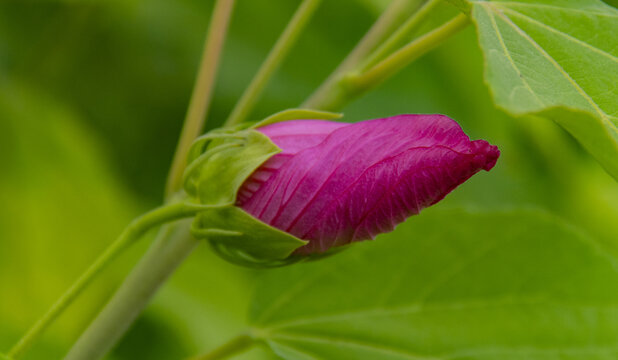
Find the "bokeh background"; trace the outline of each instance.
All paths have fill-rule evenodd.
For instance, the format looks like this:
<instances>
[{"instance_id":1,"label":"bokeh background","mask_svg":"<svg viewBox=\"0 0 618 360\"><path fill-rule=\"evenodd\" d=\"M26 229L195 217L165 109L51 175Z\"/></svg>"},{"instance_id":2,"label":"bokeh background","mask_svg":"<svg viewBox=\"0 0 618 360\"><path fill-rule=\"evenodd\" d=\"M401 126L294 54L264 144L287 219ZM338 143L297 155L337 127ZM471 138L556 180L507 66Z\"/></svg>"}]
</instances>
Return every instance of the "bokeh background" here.
<instances>
[{"instance_id":1,"label":"bokeh background","mask_svg":"<svg viewBox=\"0 0 618 360\"><path fill-rule=\"evenodd\" d=\"M133 217L161 202L163 186L189 98L213 1L193 0L73 0L59 1L7 1L0 3L0 287L0 350L6 350L30 326ZM344 108L346 122L405 113L443 113L455 118L472 138L484 138L499 146L503 155L494 170L478 174L437 206L445 207L462 205L486 209L507 209L520 206L541 208L553 213L618 250L618 186L570 136L552 122L538 118L515 119L495 108L483 79L483 59L471 26L376 89ZM204 245L185 262L112 354L109 359L165 359L186 357L212 348L243 329L248 303L258 272L242 269L215 258ZM256 120L280 110L297 106L312 92L362 36L389 1L339 0L324 2L268 88L251 117ZM298 0L237 0L208 122L209 129L222 123L297 6ZM25 359L48 359L61 357L146 247L148 239L129 252L96 282L31 351ZM273 357L265 349L256 348L239 358L262 359Z\"/></svg>"}]
</instances>

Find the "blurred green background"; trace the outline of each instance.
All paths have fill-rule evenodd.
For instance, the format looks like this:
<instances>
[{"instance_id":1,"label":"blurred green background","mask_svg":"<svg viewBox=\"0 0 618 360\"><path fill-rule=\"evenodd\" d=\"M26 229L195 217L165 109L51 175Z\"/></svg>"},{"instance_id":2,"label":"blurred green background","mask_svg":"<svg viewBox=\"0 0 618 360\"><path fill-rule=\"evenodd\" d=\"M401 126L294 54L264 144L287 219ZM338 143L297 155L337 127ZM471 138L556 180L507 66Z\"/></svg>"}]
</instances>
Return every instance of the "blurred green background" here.
<instances>
[{"instance_id":1,"label":"blurred green background","mask_svg":"<svg viewBox=\"0 0 618 360\"><path fill-rule=\"evenodd\" d=\"M0 350L6 350L36 320L134 216L161 203L163 186L189 98L213 2L192 0L67 1L6 1L0 4L0 155ZM508 209L514 207L539 207L558 215L618 251L618 188L614 180L567 134L551 122L538 118L513 119L495 108L483 80L483 61L472 26L345 109L345 122L406 113L443 113L455 118L472 138L483 138L499 146L503 154L494 170L478 174L438 205L445 208L463 205L484 209ZM215 258L205 245L197 250L172 278L109 358L118 359L164 359L185 357L212 348L242 330L256 272L235 267ZM325 1L278 73L274 77L251 118L258 119L282 109L297 106L316 88L366 31L388 1ZM236 4L208 122L209 129L221 124L300 1L282 0L257 1L239 0ZM145 240L108 271L50 330L26 359L60 358L148 244ZM255 348L241 358L260 359L271 357L266 350Z\"/></svg>"}]
</instances>

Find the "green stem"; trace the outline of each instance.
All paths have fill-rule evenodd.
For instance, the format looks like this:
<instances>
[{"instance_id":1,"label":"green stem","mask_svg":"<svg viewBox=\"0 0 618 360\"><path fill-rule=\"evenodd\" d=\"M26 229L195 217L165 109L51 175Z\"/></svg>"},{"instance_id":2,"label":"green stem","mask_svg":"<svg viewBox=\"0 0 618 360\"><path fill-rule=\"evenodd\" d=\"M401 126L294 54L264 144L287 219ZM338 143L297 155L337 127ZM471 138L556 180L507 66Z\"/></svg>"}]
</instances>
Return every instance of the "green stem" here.
<instances>
[{"instance_id":1,"label":"green stem","mask_svg":"<svg viewBox=\"0 0 618 360\"><path fill-rule=\"evenodd\" d=\"M268 81L285 57L297 39L319 4L321 0L303 0L290 21L270 52L258 71L236 105L225 123L227 125L233 125L243 122L249 114L257 101Z\"/></svg>"},{"instance_id":2,"label":"green stem","mask_svg":"<svg viewBox=\"0 0 618 360\"><path fill-rule=\"evenodd\" d=\"M105 251L51 307L27 332L12 348L8 353L9 357L16 359L20 357L33 343L53 322L83 291L90 282L108 265L120 254L137 240L146 232L157 225L192 215L197 211L196 207L182 203L175 203L157 208L139 217L129 224L115 242L110 245Z\"/></svg>"},{"instance_id":3,"label":"green stem","mask_svg":"<svg viewBox=\"0 0 618 360\"><path fill-rule=\"evenodd\" d=\"M393 52L405 42L406 38L409 38L418 28L426 18L427 16L442 0L429 0L395 32L383 43L375 50L359 70L359 72L363 72L373 66L382 59Z\"/></svg>"},{"instance_id":4,"label":"green stem","mask_svg":"<svg viewBox=\"0 0 618 360\"><path fill-rule=\"evenodd\" d=\"M212 351L206 354L192 358L190 360L216 360L225 359L232 355L238 354L247 350L256 343L254 338L246 334L241 335L237 336L226 343L225 343Z\"/></svg>"},{"instance_id":5,"label":"green stem","mask_svg":"<svg viewBox=\"0 0 618 360\"><path fill-rule=\"evenodd\" d=\"M350 73L341 77L335 86L331 87L328 92L320 99L321 101L313 104L312 108L329 111L338 111L347 103L375 87L399 71L408 64L436 47L469 24L469 20L466 15L461 14L439 27L416 39L366 71L360 74Z\"/></svg>"},{"instance_id":6,"label":"green stem","mask_svg":"<svg viewBox=\"0 0 618 360\"><path fill-rule=\"evenodd\" d=\"M411 1L409 0L395 0L390 3L388 7L358 43L350 53L322 84L301 106L301 108L316 108L316 104L323 103L329 94L331 88L337 85L340 80L342 74L358 66L375 47L390 33L398 26L400 19L408 14L410 9L416 7L420 0Z\"/></svg>"},{"instance_id":7,"label":"green stem","mask_svg":"<svg viewBox=\"0 0 618 360\"><path fill-rule=\"evenodd\" d=\"M413 41L391 55L360 75L350 77L348 80L355 91L362 93L376 86L399 71L411 62L433 49L444 41L464 28L469 24L469 19L465 14L460 14L446 23Z\"/></svg>"},{"instance_id":8,"label":"green stem","mask_svg":"<svg viewBox=\"0 0 618 360\"><path fill-rule=\"evenodd\" d=\"M169 174L166 186L166 197L168 198L181 188L181 181L189 150L194 140L202 131L206 121L206 117L211 98L221 53L233 7L235 0L218 0L214 8L203 50L202 58L186 116Z\"/></svg>"},{"instance_id":9,"label":"green stem","mask_svg":"<svg viewBox=\"0 0 618 360\"><path fill-rule=\"evenodd\" d=\"M109 350L121 337L145 307L158 289L178 266L192 251L199 242L190 236L188 224L179 223L163 226L156 240L132 271L121 286L99 314L83 333L71 349L64 360L96 360L104 356Z\"/></svg>"}]
</instances>

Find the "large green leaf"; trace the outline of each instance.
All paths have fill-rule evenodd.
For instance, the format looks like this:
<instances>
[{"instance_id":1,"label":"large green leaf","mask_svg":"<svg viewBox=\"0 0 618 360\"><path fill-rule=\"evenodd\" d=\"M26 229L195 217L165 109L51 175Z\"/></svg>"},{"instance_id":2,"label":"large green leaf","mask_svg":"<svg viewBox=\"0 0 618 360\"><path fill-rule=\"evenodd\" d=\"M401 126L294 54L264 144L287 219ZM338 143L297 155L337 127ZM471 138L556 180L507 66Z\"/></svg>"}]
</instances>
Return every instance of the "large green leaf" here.
<instances>
[{"instance_id":1,"label":"large green leaf","mask_svg":"<svg viewBox=\"0 0 618 360\"><path fill-rule=\"evenodd\" d=\"M452 210L448 211L429 211L375 241L355 245L350 249L329 259L276 270L266 275L259 284L250 317L256 331L277 354L287 359L615 359L618 353L618 262L589 237L564 224L561 220L538 211L513 211L501 213L476 213Z\"/></svg>"},{"instance_id":2,"label":"large green leaf","mask_svg":"<svg viewBox=\"0 0 618 360\"><path fill-rule=\"evenodd\" d=\"M530 1L523 0L501 1L470 1L473 19L477 26L480 44L486 58L486 79L499 106L516 115L535 113L552 108L560 108L560 114L543 114L561 125L580 141L587 150L594 155L610 174L618 179L618 35L618 11L598 0L552 0ZM577 114L565 115L567 109L586 111L589 115L578 115L579 119L573 119Z\"/></svg>"}]
</instances>

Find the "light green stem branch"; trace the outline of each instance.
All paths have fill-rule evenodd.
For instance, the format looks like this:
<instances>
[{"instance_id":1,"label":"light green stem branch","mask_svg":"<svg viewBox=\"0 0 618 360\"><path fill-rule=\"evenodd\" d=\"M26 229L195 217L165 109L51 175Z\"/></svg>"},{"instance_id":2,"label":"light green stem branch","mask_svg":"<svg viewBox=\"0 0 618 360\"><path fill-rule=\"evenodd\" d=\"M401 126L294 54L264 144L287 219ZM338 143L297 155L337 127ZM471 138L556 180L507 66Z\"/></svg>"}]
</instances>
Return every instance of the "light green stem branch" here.
<instances>
[{"instance_id":1,"label":"light green stem branch","mask_svg":"<svg viewBox=\"0 0 618 360\"><path fill-rule=\"evenodd\" d=\"M134 220L122 233L115 242L110 245L105 251L52 306L27 332L13 347L7 355L15 359L19 358L32 344L49 326L83 291L90 282L108 265L120 254L131 245L137 241L145 232L154 227L163 223L192 215L196 212L196 208L184 203L176 203L168 205L162 206L147 213Z\"/></svg>"},{"instance_id":2,"label":"light green stem branch","mask_svg":"<svg viewBox=\"0 0 618 360\"><path fill-rule=\"evenodd\" d=\"M465 14L460 14L446 23L432 31L418 38L386 58L362 74L357 76L353 76L349 78L350 84L357 92L365 92L379 84L402 69L411 62L436 47L451 36L458 32L469 24L469 19Z\"/></svg>"},{"instance_id":3,"label":"light green stem branch","mask_svg":"<svg viewBox=\"0 0 618 360\"><path fill-rule=\"evenodd\" d=\"M195 138L202 132L211 98L221 53L233 7L235 0L218 0L214 9L205 42L200 66L191 97L187 113L168 177L166 188L166 197L168 198L181 188L181 181L189 149Z\"/></svg>"},{"instance_id":4,"label":"light green stem branch","mask_svg":"<svg viewBox=\"0 0 618 360\"><path fill-rule=\"evenodd\" d=\"M316 108L316 104L324 103L324 97L328 95L332 87L336 86L342 75L358 66L379 43L398 26L402 18L407 16L412 8L416 8L421 0L395 0L390 3L388 7L343 61L312 95L301 105L301 108Z\"/></svg>"},{"instance_id":5,"label":"light green stem branch","mask_svg":"<svg viewBox=\"0 0 618 360\"><path fill-rule=\"evenodd\" d=\"M155 242L127 278L111 299L70 350L65 360L96 360L104 356L126 331L130 325L141 312L158 289L163 284L167 278L196 246L198 242L189 235L189 224L180 223L164 226Z\"/></svg>"},{"instance_id":6,"label":"light green stem branch","mask_svg":"<svg viewBox=\"0 0 618 360\"><path fill-rule=\"evenodd\" d=\"M232 111L225 124L232 125L243 122L250 113L270 78L279 66L302 31L314 12L321 0L303 0L285 29L268 55L266 59Z\"/></svg>"},{"instance_id":7,"label":"light green stem branch","mask_svg":"<svg viewBox=\"0 0 618 360\"><path fill-rule=\"evenodd\" d=\"M347 103L375 87L399 71L408 64L436 47L469 24L469 20L466 15L461 14L441 26L414 40L405 46L363 73L356 73L352 72L340 77L339 81L327 90L319 100L311 104L311 108L329 111L338 111Z\"/></svg>"},{"instance_id":8,"label":"light green stem branch","mask_svg":"<svg viewBox=\"0 0 618 360\"><path fill-rule=\"evenodd\" d=\"M218 360L225 359L232 355L238 354L247 350L256 343L254 338L245 334L243 334L235 337L226 343L206 354L189 359L192 360Z\"/></svg>"},{"instance_id":9,"label":"light green stem branch","mask_svg":"<svg viewBox=\"0 0 618 360\"><path fill-rule=\"evenodd\" d=\"M373 66L379 61L392 53L405 43L408 38L413 34L427 17L427 15L443 0L429 0L395 32L383 43L375 50L359 70L361 73Z\"/></svg>"}]
</instances>

